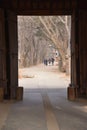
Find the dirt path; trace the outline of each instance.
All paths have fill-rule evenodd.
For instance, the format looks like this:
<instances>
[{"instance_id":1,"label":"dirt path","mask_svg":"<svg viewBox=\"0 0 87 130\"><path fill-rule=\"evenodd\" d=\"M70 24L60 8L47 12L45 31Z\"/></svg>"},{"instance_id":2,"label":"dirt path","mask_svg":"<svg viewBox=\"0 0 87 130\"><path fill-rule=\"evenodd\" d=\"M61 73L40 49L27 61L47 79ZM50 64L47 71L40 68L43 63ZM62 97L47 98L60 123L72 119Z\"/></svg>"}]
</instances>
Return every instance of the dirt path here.
<instances>
[{"instance_id":1,"label":"dirt path","mask_svg":"<svg viewBox=\"0 0 87 130\"><path fill-rule=\"evenodd\" d=\"M39 83L44 82L42 83L46 82L45 83L44 87L48 88L59 88L63 87L64 88L68 87L68 86L70 82L70 77L65 75L65 73L62 73L58 71L58 67L56 66L44 66L42 63L41 65L35 66L28 68L20 69L21 75L22 75L19 81L19 86L23 85L25 89L26 88L38 88L38 83L41 82ZM41 86L41 85L40 83L40 87L42 87L43 87L43 85ZM32 87L29 86L32 84Z\"/></svg>"}]
</instances>

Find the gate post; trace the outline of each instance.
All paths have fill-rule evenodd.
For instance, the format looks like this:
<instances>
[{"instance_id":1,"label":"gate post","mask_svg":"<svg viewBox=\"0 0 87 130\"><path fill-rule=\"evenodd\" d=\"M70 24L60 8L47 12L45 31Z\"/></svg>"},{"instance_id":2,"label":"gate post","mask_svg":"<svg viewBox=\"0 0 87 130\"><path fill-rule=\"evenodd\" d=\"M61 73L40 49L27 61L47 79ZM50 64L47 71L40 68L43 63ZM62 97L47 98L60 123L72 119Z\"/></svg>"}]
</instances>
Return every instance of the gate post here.
<instances>
[{"instance_id":1,"label":"gate post","mask_svg":"<svg viewBox=\"0 0 87 130\"><path fill-rule=\"evenodd\" d=\"M5 38L6 40L5 35L5 20L4 9L0 9L0 101L4 99L6 97L7 93L7 77L6 62L6 43Z\"/></svg>"},{"instance_id":2,"label":"gate post","mask_svg":"<svg viewBox=\"0 0 87 130\"><path fill-rule=\"evenodd\" d=\"M6 28L7 44L7 73L8 83L9 95L10 97L8 98L12 99L16 99L17 94L18 80L18 39L17 35L18 37L17 32L17 15L14 13L10 11L6 11L6 15L5 13L6 19Z\"/></svg>"},{"instance_id":3,"label":"gate post","mask_svg":"<svg viewBox=\"0 0 87 130\"><path fill-rule=\"evenodd\" d=\"M79 34L78 30L79 31L78 25L79 26L78 20L79 20L78 18L79 14L78 16L78 11L76 10L74 10L72 15L71 24L71 83L68 88L67 90L68 92L67 91L68 97L68 99L71 100L75 100L79 95L80 80L80 70L79 63L80 65L79 60L79 37L78 32Z\"/></svg>"}]
</instances>

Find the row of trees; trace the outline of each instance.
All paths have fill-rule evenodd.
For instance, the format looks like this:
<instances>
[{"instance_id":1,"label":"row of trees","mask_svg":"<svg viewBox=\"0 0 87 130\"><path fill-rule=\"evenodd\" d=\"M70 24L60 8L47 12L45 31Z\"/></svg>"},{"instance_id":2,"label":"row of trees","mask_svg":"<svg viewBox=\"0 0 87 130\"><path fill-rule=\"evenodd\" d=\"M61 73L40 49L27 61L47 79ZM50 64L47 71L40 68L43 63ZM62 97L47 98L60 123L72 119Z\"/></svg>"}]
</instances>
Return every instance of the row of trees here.
<instances>
[{"instance_id":1,"label":"row of trees","mask_svg":"<svg viewBox=\"0 0 87 130\"><path fill-rule=\"evenodd\" d=\"M47 40L42 37L36 36L37 29L35 24L36 23L32 22L31 17L26 16L28 17L19 16L18 19L18 33L19 49L19 66L24 67L28 67L32 65L35 65L42 62L45 57L46 56L48 43Z\"/></svg>"},{"instance_id":2,"label":"row of trees","mask_svg":"<svg viewBox=\"0 0 87 130\"><path fill-rule=\"evenodd\" d=\"M42 62L45 57L47 52L47 48L49 44L52 44L52 46L55 46L58 51L59 55L59 67L61 71L69 72L67 68L69 68L70 67L66 65L69 65L70 57L70 40L71 22L71 17L69 16L19 16L18 18L19 42L20 57L22 66L26 66L36 64L40 62Z\"/></svg>"}]
</instances>

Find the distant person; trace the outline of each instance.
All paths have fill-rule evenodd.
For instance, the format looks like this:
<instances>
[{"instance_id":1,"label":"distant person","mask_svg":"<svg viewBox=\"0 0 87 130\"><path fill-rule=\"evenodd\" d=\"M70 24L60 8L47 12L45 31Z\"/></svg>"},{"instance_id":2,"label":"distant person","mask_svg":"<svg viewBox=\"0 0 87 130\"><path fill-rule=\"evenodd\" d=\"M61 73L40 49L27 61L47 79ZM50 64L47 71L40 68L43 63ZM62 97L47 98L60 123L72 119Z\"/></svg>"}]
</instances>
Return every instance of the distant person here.
<instances>
[{"instance_id":1,"label":"distant person","mask_svg":"<svg viewBox=\"0 0 87 130\"><path fill-rule=\"evenodd\" d=\"M44 58L44 65L46 65L46 60Z\"/></svg>"},{"instance_id":2,"label":"distant person","mask_svg":"<svg viewBox=\"0 0 87 130\"><path fill-rule=\"evenodd\" d=\"M50 66L51 61L50 57L48 61L49 63Z\"/></svg>"},{"instance_id":3,"label":"distant person","mask_svg":"<svg viewBox=\"0 0 87 130\"><path fill-rule=\"evenodd\" d=\"M51 58L52 64L53 66L54 64L54 60L55 62L54 58Z\"/></svg>"},{"instance_id":4,"label":"distant person","mask_svg":"<svg viewBox=\"0 0 87 130\"><path fill-rule=\"evenodd\" d=\"M47 67L48 63L48 60L47 59L45 61Z\"/></svg>"},{"instance_id":5,"label":"distant person","mask_svg":"<svg viewBox=\"0 0 87 130\"><path fill-rule=\"evenodd\" d=\"M46 65L47 67L48 63L47 59L44 59L44 65Z\"/></svg>"}]
</instances>

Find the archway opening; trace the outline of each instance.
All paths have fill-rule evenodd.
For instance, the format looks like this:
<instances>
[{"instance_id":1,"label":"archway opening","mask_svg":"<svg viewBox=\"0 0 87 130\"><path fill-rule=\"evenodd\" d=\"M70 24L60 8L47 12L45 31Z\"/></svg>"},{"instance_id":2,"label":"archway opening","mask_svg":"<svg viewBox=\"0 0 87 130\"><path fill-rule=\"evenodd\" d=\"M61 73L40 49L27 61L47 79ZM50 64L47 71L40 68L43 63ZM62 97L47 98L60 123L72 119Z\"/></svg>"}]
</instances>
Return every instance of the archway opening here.
<instances>
[{"instance_id":1,"label":"archway opening","mask_svg":"<svg viewBox=\"0 0 87 130\"><path fill-rule=\"evenodd\" d=\"M18 39L19 45L18 43L19 49L18 65L19 67L19 86L23 86L25 89L26 87L25 92L27 89L37 91L41 89L45 90L48 89L54 91L56 91L60 89L64 89L65 91L65 95L67 98L67 94L66 90L71 81L70 82L71 78L71 47L70 43L71 35L71 16L64 15L60 16L18 16Z\"/></svg>"}]
</instances>

